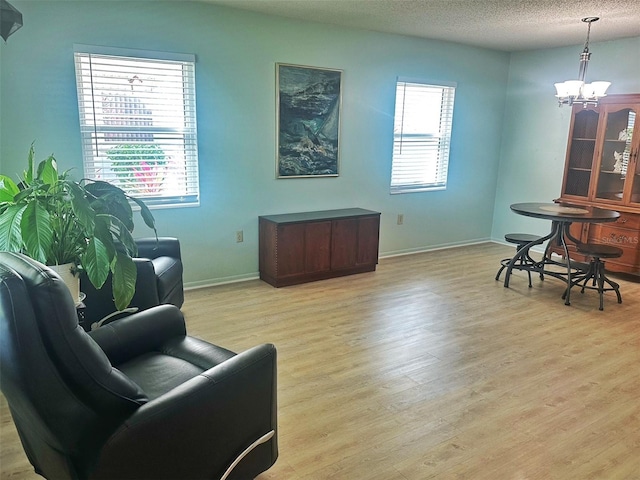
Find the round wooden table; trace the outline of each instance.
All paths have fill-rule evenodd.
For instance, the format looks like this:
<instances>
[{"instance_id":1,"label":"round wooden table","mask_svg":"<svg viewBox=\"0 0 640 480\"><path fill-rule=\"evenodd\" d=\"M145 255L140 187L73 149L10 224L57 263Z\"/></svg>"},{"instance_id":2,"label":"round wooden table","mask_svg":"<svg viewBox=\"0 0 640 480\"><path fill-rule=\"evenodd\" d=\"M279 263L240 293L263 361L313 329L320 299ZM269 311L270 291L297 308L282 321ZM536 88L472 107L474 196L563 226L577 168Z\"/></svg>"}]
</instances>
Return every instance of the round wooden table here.
<instances>
[{"instance_id":1,"label":"round wooden table","mask_svg":"<svg viewBox=\"0 0 640 480\"><path fill-rule=\"evenodd\" d=\"M511 210L517 214L530 217L548 220L552 221L552 228L549 234L531 242L519 250L507 265L504 286L508 287L512 269L518 260L528 253L531 247L548 242L542 261L532 266L530 270L563 279L565 274L567 285L571 285L571 264L567 244L567 240L577 243L581 242L570 235L569 226L574 222L583 223L604 223L616 221L620 217L620 212L587 206L576 206L553 203L517 203L510 206ZM561 274L553 271L545 270L545 265L558 265L559 263L552 260L548 254L550 247L555 242L562 246L566 262L567 272ZM565 305L570 305L570 289L566 290Z\"/></svg>"}]
</instances>

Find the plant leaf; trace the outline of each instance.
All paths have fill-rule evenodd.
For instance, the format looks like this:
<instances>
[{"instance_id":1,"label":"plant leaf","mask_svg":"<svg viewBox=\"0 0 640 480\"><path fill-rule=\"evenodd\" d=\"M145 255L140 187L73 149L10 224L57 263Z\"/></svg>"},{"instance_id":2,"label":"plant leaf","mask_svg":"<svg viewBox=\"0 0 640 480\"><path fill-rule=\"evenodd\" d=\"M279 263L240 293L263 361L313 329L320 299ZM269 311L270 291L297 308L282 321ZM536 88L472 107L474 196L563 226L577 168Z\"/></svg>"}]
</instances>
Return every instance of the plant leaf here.
<instances>
[{"instance_id":1,"label":"plant leaf","mask_svg":"<svg viewBox=\"0 0 640 480\"><path fill-rule=\"evenodd\" d=\"M29 149L28 158L28 167L24 174L24 180L27 185L31 185L33 181L34 158L34 144L33 141Z\"/></svg>"},{"instance_id":2,"label":"plant leaf","mask_svg":"<svg viewBox=\"0 0 640 480\"><path fill-rule=\"evenodd\" d=\"M104 245L107 250L108 258L108 264L110 265L113 260L115 256L116 250L112 233L111 233L110 229L109 216L102 216L96 215L95 222L94 237L99 239Z\"/></svg>"},{"instance_id":3,"label":"plant leaf","mask_svg":"<svg viewBox=\"0 0 640 480\"><path fill-rule=\"evenodd\" d=\"M82 258L82 265L89 279L96 289L102 288L108 276L110 269L110 265L113 254L110 255L108 248L99 238L95 237L90 240L86 250Z\"/></svg>"},{"instance_id":4,"label":"plant leaf","mask_svg":"<svg viewBox=\"0 0 640 480\"><path fill-rule=\"evenodd\" d=\"M102 181L96 181L85 185L85 189L96 198L91 202L92 206L97 213L107 213L116 217L124 224L129 231L132 231L134 227L133 220L133 213L129 202L127 196L123 190L116 186Z\"/></svg>"},{"instance_id":5,"label":"plant leaf","mask_svg":"<svg viewBox=\"0 0 640 480\"><path fill-rule=\"evenodd\" d=\"M43 185L33 184L21 190L15 195L14 200L15 203L19 203L24 202L25 204L29 202L27 198L34 194L34 190L35 191L42 189Z\"/></svg>"},{"instance_id":6,"label":"plant leaf","mask_svg":"<svg viewBox=\"0 0 640 480\"><path fill-rule=\"evenodd\" d=\"M0 202L13 202L16 194L19 193L19 189L15 183L11 178L4 175L0 175Z\"/></svg>"},{"instance_id":7,"label":"plant leaf","mask_svg":"<svg viewBox=\"0 0 640 480\"><path fill-rule=\"evenodd\" d=\"M155 225L155 220L150 210L144 202L134 197L128 197L139 206L141 215L146 225L153 230L157 238L157 233Z\"/></svg>"},{"instance_id":8,"label":"plant leaf","mask_svg":"<svg viewBox=\"0 0 640 480\"><path fill-rule=\"evenodd\" d=\"M117 217L106 214L99 214L95 216L109 224L109 229L112 235L121 245L129 256L134 257L137 253L137 246L130 231L126 227Z\"/></svg>"},{"instance_id":9,"label":"plant leaf","mask_svg":"<svg viewBox=\"0 0 640 480\"><path fill-rule=\"evenodd\" d=\"M20 252L23 246L22 235L20 225L24 210L27 207L23 205L10 205L0 216L0 251Z\"/></svg>"},{"instance_id":10,"label":"plant leaf","mask_svg":"<svg viewBox=\"0 0 640 480\"><path fill-rule=\"evenodd\" d=\"M85 185L85 189L97 198L102 197L108 194L116 192L122 193L124 196L124 192L118 187L110 183L103 181L95 180L97 181L90 181Z\"/></svg>"},{"instance_id":11,"label":"plant leaf","mask_svg":"<svg viewBox=\"0 0 640 480\"><path fill-rule=\"evenodd\" d=\"M89 233L93 232L95 228L95 213L89 201L85 196L84 192L81 186L72 181L66 180L64 184L71 196L71 201L73 212L81 223Z\"/></svg>"},{"instance_id":12,"label":"plant leaf","mask_svg":"<svg viewBox=\"0 0 640 480\"><path fill-rule=\"evenodd\" d=\"M22 235L27 254L32 258L45 264L49 261L47 257L51 247L53 233L51 228L49 212L40 203L32 202L26 206L20 223Z\"/></svg>"},{"instance_id":13,"label":"plant leaf","mask_svg":"<svg viewBox=\"0 0 640 480\"><path fill-rule=\"evenodd\" d=\"M38 166L37 179L41 180L44 184L49 185L54 185L58 180L58 175L57 164L55 159L52 154L51 156L41 162Z\"/></svg>"},{"instance_id":14,"label":"plant leaf","mask_svg":"<svg viewBox=\"0 0 640 480\"><path fill-rule=\"evenodd\" d=\"M112 265L112 290L114 294L114 299L117 310L123 310L129 305L134 295L137 275L137 270L135 264L131 258L122 252L117 252Z\"/></svg>"}]
</instances>

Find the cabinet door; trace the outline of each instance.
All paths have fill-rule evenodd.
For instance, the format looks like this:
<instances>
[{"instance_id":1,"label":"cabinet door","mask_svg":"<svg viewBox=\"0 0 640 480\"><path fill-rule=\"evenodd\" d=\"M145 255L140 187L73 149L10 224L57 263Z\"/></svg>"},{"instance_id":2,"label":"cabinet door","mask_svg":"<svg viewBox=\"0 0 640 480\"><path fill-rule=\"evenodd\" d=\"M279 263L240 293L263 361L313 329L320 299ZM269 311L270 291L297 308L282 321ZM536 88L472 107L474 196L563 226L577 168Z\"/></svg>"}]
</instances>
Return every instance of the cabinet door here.
<instances>
[{"instance_id":1,"label":"cabinet door","mask_svg":"<svg viewBox=\"0 0 640 480\"><path fill-rule=\"evenodd\" d=\"M323 222L313 222L306 225L305 232L305 272L309 273L329 271L331 264L331 221L325 221Z\"/></svg>"},{"instance_id":2,"label":"cabinet door","mask_svg":"<svg viewBox=\"0 0 640 480\"><path fill-rule=\"evenodd\" d=\"M306 224L301 223L299 224L287 224L278 226L277 253L277 276L282 277L304 273L305 269L305 250L304 245Z\"/></svg>"},{"instance_id":3,"label":"cabinet door","mask_svg":"<svg viewBox=\"0 0 640 480\"><path fill-rule=\"evenodd\" d=\"M597 186L595 192L595 199L609 203L618 204L627 203L633 189L636 162L632 162L632 151L636 110L633 105L610 105L605 108L601 148L599 152L597 178Z\"/></svg>"},{"instance_id":4,"label":"cabinet door","mask_svg":"<svg viewBox=\"0 0 640 480\"><path fill-rule=\"evenodd\" d=\"M358 238L357 261L357 265L377 264L378 260L379 234L379 216L373 217L364 217L359 220L358 229Z\"/></svg>"},{"instance_id":5,"label":"cabinet door","mask_svg":"<svg viewBox=\"0 0 640 480\"><path fill-rule=\"evenodd\" d=\"M596 145L597 129L600 115L597 110L574 107L569 141L567 151L567 160L565 164L565 173L563 185L563 196L571 196L585 199L588 197Z\"/></svg>"},{"instance_id":6,"label":"cabinet door","mask_svg":"<svg viewBox=\"0 0 640 480\"><path fill-rule=\"evenodd\" d=\"M640 121L638 121L637 116L640 110L640 106L638 106L630 113L627 133L627 137L624 155L629 155L628 168L628 177L626 182L628 186L628 193L625 197L631 205L640 209L640 160L639 156L640 150Z\"/></svg>"},{"instance_id":7,"label":"cabinet door","mask_svg":"<svg viewBox=\"0 0 640 480\"><path fill-rule=\"evenodd\" d=\"M279 226L278 237L278 250L277 255L278 273L279 277L326 271L330 270L331 222L327 221L283 225Z\"/></svg>"},{"instance_id":8,"label":"cabinet door","mask_svg":"<svg viewBox=\"0 0 640 480\"><path fill-rule=\"evenodd\" d=\"M337 270L355 266L357 261L358 239L358 230L359 218L347 218L349 219L334 220L332 223L331 248L331 270Z\"/></svg>"}]
</instances>

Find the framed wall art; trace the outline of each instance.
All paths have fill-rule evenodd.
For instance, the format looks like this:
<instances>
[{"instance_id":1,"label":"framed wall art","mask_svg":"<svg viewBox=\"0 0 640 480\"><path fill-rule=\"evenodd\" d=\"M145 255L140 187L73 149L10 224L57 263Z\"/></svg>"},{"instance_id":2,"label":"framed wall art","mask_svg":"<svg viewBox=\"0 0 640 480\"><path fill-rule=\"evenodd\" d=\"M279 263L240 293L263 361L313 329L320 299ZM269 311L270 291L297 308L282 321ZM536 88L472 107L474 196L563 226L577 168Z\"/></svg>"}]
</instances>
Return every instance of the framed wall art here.
<instances>
[{"instance_id":1,"label":"framed wall art","mask_svg":"<svg viewBox=\"0 0 640 480\"><path fill-rule=\"evenodd\" d=\"M276 142L277 150L276 173L277 178L290 178L339 176L339 145L342 80L342 71L331 69L276 63L277 102L277 133Z\"/></svg>"}]
</instances>

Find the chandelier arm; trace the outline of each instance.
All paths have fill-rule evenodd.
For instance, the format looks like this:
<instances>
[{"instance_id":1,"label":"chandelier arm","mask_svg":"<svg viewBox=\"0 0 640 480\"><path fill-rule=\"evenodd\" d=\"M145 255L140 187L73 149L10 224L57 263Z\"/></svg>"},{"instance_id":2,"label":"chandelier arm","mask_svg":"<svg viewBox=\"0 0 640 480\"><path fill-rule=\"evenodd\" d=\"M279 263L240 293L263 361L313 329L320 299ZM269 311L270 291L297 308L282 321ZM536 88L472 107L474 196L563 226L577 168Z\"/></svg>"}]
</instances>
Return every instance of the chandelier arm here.
<instances>
[{"instance_id":1,"label":"chandelier arm","mask_svg":"<svg viewBox=\"0 0 640 480\"><path fill-rule=\"evenodd\" d=\"M581 104L585 107L590 104L597 106L599 97L606 96L606 90L611 82L595 82L588 84L585 83L587 69L591 54L589 51L589 47L591 23L599 20L599 17L584 17L581 21L588 24L587 34L583 50L580 55L580 59L578 79L555 84L557 91L558 105L571 105L575 103Z\"/></svg>"}]
</instances>

